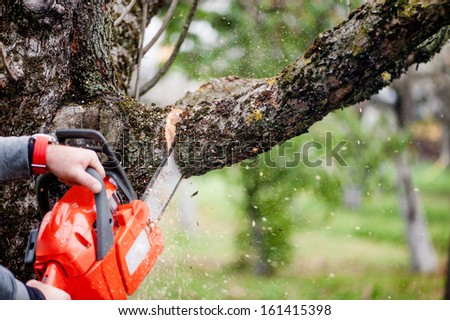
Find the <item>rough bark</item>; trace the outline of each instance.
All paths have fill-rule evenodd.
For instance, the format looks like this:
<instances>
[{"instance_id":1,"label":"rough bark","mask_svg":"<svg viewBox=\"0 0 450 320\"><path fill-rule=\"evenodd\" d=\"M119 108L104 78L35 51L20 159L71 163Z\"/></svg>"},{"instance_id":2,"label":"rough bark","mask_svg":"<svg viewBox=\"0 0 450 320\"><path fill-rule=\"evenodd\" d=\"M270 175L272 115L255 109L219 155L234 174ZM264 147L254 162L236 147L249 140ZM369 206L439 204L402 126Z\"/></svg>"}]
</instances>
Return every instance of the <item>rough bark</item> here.
<instances>
[{"instance_id":1,"label":"rough bark","mask_svg":"<svg viewBox=\"0 0 450 320\"><path fill-rule=\"evenodd\" d=\"M363 6L350 15L349 20L319 36L306 54L273 78L256 80L231 77L210 82L178 102L177 106L184 109L181 122L178 126L178 161L186 176L198 175L249 158L308 130L311 125L333 110L351 105L369 97L404 72L412 63L428 61L440 46L425 50L450 22L450 2L426 3L389 0ZM1 19L4 60L0 75L1 121L1 135L19 135L52 130L61 127L84 127L98 129L115 145L138 191L144 187L164 155L164 120L171 107L158 108L141 104L129 98L119 90L127 80L127 75L117 81L117 65L123 62L122 69L124 73L131 71L127 65L133 56L111 55L118 50L112 42L111 2L107 1L91 1L63 0L56 3L43 0L6 1L2 3ZM22 279L29 277L29 270L21 272L23 251L29 229L40 218L36 213L33 193L33 183L15 183L4 186L2 192L3 211L0 217L0 263L10 267ZM132 39L120 43L122 52L136 50L136 31L132 22L124 32ZM152 1L156 9L163 1Z\"/></svg>"}]
</instances>

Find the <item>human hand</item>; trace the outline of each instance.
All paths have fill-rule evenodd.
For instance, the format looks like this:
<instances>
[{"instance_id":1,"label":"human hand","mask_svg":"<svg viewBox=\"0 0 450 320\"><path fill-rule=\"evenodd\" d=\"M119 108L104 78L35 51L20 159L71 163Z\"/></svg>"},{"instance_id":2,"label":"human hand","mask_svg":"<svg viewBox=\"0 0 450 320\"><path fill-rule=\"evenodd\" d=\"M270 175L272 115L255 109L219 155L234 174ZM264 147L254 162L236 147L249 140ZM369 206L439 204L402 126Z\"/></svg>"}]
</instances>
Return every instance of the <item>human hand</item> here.
<instances>
[{"instance_id":1,"label":"human hand","mask_svg":"<svg viewBox=\"0 0 450 320\"><path fill-rule=\"evenodd\" d=\"M27 286L35 288L39 290L40 290L47 300L71 300L71 298L69 294L62 290L52 286L43 283L36 280L30 280L27 282Z\"/></svg>"},{"instance_id":2,"label":"human hand","mask_svg":"<svg viewBox=\"0 0 450 320\"><path fill-rule=\"evenodd\" d=\"M105 176L105 171L98 158L95 152L91 150L66 146L60 145L54 145L50 144L47 148L46 161L48 171L54 174L63 182L69 184L75 184L84 186L90 189L94 193L99 193L102 188L101 184L96 179L86 172L87 167L91 167L97 171L103 179Z\"/></svg>"}]
</instances>

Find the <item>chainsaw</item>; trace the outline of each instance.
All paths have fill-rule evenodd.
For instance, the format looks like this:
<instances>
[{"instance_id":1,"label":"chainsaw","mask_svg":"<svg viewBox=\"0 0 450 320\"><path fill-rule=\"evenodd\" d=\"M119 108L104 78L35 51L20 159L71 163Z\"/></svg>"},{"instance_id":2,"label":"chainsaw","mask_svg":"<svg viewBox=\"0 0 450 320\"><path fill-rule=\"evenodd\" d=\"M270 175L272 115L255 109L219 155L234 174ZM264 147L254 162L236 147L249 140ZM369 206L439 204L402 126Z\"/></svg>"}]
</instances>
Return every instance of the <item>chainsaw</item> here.
<instances>
[{"instance_id":1,"label":"chainsaw","mask_svg":"<svg viewBox=\"0 0 450 320\"><path fill-rule=\"evenodd\" d=\"M174 160L173 147L153 176L142 197L138 198L123 168L104 137L98 131L86 129L63 129L55 132L60 145L70 141L82 147L96 151L103 160L106 176L105 180L91 167L86 171L101 183L102 191L95 195L84 186L71 186L60 199L53 199L52 190L57 190L62 188L55 176L49 173L39 177L36 183L38 208L44 216L38 229L32 230L29 237L25 259L25 263L32 264L38 280L61 289L70 294L72 299L89 300L118 299L122 300L133 294L152 269L163 250L164 240L161 230L157 224L182 178L181 174Z\"/></svg>"}]
</instances>

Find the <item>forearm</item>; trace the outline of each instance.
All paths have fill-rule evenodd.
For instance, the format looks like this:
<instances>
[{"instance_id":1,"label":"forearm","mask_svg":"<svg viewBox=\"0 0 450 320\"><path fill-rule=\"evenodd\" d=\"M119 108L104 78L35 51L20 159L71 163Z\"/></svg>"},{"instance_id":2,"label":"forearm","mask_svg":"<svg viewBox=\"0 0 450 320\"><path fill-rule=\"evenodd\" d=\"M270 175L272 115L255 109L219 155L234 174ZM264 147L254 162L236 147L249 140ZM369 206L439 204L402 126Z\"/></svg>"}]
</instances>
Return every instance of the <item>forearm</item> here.
<instances>
[{"instance_id":1,"label":"forearm","mask_svg":"<svg viewBox=\"0 0 450 320\"><path fill-rule=\"evenodd\" d=\"M25 136L19 137L0 137L0 182L21 179L26 179L30 178L30 167L28 153L28 145L29 137Z\"/></svg>"}]
</instances>

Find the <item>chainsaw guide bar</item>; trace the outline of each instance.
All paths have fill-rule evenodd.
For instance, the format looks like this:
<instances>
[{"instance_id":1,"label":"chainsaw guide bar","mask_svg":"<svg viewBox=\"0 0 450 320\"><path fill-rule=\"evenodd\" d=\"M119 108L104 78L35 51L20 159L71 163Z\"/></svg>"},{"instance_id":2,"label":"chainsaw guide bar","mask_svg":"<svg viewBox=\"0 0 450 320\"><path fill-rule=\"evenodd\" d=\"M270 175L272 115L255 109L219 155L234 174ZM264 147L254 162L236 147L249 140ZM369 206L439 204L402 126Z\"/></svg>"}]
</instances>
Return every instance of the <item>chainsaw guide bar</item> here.
<instances>
[{"instance_id":1,"label":"chainsaw guide bar","mask_svg":"<svg viewBox=\"0 0 450 320\"><path fill-rule=\"evenodd\" d=\"M147 187L141 199L150 209L150 217L153 223L160 220L171 199L183 177L178 166L175 162L174 155L174 147L169 151L169 155L161 164L158 168Z\"/></svg>"}]
</instances>

